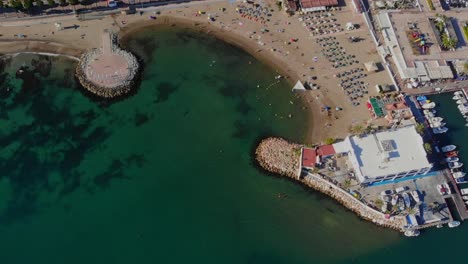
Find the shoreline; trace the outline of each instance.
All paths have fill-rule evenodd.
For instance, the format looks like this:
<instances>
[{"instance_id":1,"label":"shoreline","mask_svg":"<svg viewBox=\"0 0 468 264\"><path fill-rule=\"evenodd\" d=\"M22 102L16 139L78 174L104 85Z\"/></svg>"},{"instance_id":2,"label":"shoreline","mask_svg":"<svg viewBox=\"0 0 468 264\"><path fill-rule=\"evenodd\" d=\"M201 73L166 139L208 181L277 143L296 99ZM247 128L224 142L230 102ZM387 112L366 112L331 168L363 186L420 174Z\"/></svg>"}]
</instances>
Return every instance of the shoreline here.
<instances>
[{"instance_id":1,"label":"shoreline","mask_svg":"<svg viewBox=\"0 0 468 264\"><path fill-rule=\"evenodd\" d=\"M255 160L263 170L297 182L303 186L306 186L327 196L340 204L345 208L351 211L364 220L372 223L378 226L395 230L403 233L407 230L405 227L406 223L404 218L396 216L386 218L384 214L370 207L351 195L351 194L341 187L331 182L324 176L318 173L309 172L305 174L301 169L298 159L301 159L302 153L302 145L290 142L282 138L270 137L260 141L255 151ZM419 226L420 230L429 226Z\"/></svg>"},{"instance_id":2,"label":"shoreline","mask_svg":"<svg viewBox=\"0 0 468 264\"><path fill-rule=\"evenodd\" d=\"M297 80L302 80L298 74L282 60L268 54L269 50L261 49L251 40L233 31L228 31L206 22L200 22L185 18L165 15L162 15L153 21L136 21L121 29L118 33L118 39L119 43L126 43L129 36L143 30L154 27L176 27L206 34L215 38L223 42L236 47L249 54L257 60L271 68L283 77L291 88L291 92L293 87ZM311 139L322 138L320 129L314 129L319 128L323 121L319 113L321 108L316 104L310 103L313 99L313 95L308 92L296 93L296 95L307 109L309 124L305 130L303 141L306 144L319 142Z\"/></svg>"}]
</instances>

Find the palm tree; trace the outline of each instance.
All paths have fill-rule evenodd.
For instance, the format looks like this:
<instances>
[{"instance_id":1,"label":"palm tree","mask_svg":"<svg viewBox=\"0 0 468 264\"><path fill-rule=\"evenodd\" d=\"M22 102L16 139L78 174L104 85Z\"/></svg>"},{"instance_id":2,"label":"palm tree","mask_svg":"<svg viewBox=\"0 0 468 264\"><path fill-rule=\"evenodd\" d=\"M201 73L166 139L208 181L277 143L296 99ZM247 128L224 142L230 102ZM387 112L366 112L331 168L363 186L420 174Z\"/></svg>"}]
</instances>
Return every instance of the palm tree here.
<instances>
[{"instance_id":1,"label":"palm tree","mask_svg":"<svg viewBox=\"0 0 468 264\"><path fill-rule=\"evenodd\" d=\"M455 50L456 47L458 42L456 39L452 38L449 37L448 34L444 33L443 35L442 33L442 46L444 49L451 50Z\"/></svg>"},{"instance_id":2,"label":"palm tree","mask_svg":"<svg viewBox=\"0 0 468 264\"><path fill-rule=\"evenodd\" d=\"M430 144L426 142L425 144L424 142L424 147L427 153L430 154L432 153L432 148L431 144Z\"/></svg>"},{"instance_id":3,"label":"palm tree","mask_svg":"<svg viewBox=\"0 0 468 264\"><path fill-rule=\"evenodd\" d=\"M423 135L425 131L425 125L422 123L417 123L415 128L418 134L419 133L421 135Z\"/></svg>"}]
</instances>

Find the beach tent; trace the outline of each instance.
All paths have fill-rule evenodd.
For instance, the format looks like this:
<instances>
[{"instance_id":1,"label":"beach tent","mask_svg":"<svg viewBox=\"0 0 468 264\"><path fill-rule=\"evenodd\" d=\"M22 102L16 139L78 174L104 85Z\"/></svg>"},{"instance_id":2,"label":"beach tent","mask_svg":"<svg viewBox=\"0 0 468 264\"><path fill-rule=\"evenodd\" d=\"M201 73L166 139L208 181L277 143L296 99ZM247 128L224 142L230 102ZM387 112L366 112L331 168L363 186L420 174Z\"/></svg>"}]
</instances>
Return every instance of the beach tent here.
<instances>
[{"instance_id":1,"label":"beach tent","mask_svg":"<svg viewBox=\"0 0 468 264\"><path fill-rule=\"evenodd\" d=\"M302 91L306 91L305 87L304 86L300 80L298 80L296 84L294 86L292 90L293 92Z\"/></svg>"},{"instance_id":2,"label":"beach tent","mask_svg":"<svg viewBox=\"0 0 468 264\"><path fill-rule=\"evenodd\" d=\"M374 61L370 61L365 63L364 64L364 65L367 71L372 72L373 70L375 73L378 69L378 68L375 62Z\"/></svg>"}]
</instances>

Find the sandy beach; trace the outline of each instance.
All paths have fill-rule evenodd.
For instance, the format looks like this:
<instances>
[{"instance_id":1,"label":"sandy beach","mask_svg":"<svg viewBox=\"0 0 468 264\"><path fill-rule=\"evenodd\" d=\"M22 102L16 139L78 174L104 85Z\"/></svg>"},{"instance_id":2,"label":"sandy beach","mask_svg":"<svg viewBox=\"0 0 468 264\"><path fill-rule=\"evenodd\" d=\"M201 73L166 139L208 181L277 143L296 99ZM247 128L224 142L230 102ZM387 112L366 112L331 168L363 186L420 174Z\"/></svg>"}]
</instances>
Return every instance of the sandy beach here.
<instances>
[{"instance_id":1,"label":"sandy beach","mask_svg":"<svg viewBox=\"0 0 468 264\"><path fill-rule=\"evenodd\" d=\"M105 28L118 33L120 38L125 38L135 31L145 27L159 25L175 25L205 32L243 49L262 61L271 65L279 74L288 78L292 87L297 80L306 81L314 77L314 81L320 88L316 90L311 90L298 94L306 102L306 106L311 112L311 122L304 126L309 129L306 143L321 143L328 137L341 138L346 136L351 125L368 123L371 117L365 105L366 97L362 98L360 106L352 106L339 85L339 79L333 76L345 70L363 66L364 61L379 61L379 57L361 16L353 12L348 5L341 10L332 12L337 22L342 25L351 22L360 26L358 29L319 36L311 36L297 15L289 16L283 11L279 11L273 1L265 1L269 4L268 9L273 10L264 24L241 16L235 9L243 3L231 4L226 2L208 3L199 3L195 5L181 5L150 8L145 9L145 14L106 16L98 19L80 21L66 16L61 20L63 30L58 31L55 25L59 18L28 21L12 21L2 22L0 41L0 53L12 53L24 51L33 51L65 54L78 57L83 52L90 49L100 47L101 35ZM316 39L325 36L334 36L344 47L347 53L355 55L361 63L337 69L333 68L330 63L323 55L320 45L316 43ZM377 94L373 87L377 84L391 84L390 80L385 71L371 72L362 80L368 84L369 92L368 96ZM364 39L358 43L350 43L347 38L352 35ZM148 19L148 15L152 15L156 9L160 12L155 20ZM14 37L15 34L24 34L27 38L19 39ZM326 106L331 108L330 114L322 110ZM215 20L208 20L208 14ZM335 110L336 106L343 110Z\"/></svg>"}]
</instances>

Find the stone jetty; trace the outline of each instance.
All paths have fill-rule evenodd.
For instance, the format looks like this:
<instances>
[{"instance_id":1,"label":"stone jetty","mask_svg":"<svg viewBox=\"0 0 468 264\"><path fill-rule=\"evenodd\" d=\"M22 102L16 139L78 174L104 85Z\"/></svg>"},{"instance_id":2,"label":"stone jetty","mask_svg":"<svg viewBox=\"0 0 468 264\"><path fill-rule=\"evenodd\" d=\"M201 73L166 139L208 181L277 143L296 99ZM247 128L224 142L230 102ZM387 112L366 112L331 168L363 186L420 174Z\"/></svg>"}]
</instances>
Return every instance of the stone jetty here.
<instances>
[{"instance_id":1,"label":"stone jetty","mask_svg":"<svg viewBox=\"0 0 468 264\"><path fill-rule=\"evenodd\" d=\"M101 97L110 98L118 97L123 95L135 88L140 66L136 57L131 53L121 49L117 44L117 36L106 29L103 33L102 47L98 49L94 49L82 55L76 69L76 75L82 86L91 92Z\"/></svg>"},{"instance_id":2,"label":"stone jetty","mask_svg":"<svg viewBox=\"0 0 468 264\"><path fill-rule=\"evenodd\" d=\"M265 170L291 178L300 182L308 186L329 196L362 218L380 226L393 229L401 232L405 232L406 219L402 216L388 216L372 208L352 195L345 189L339 186L326 176L317 173L305 172L301 172L300 163L302 150L302 146L294 143L291 143L283 139L273 137L262 140L256 150L256 160Z\"/></svg>"}]
</instances>

